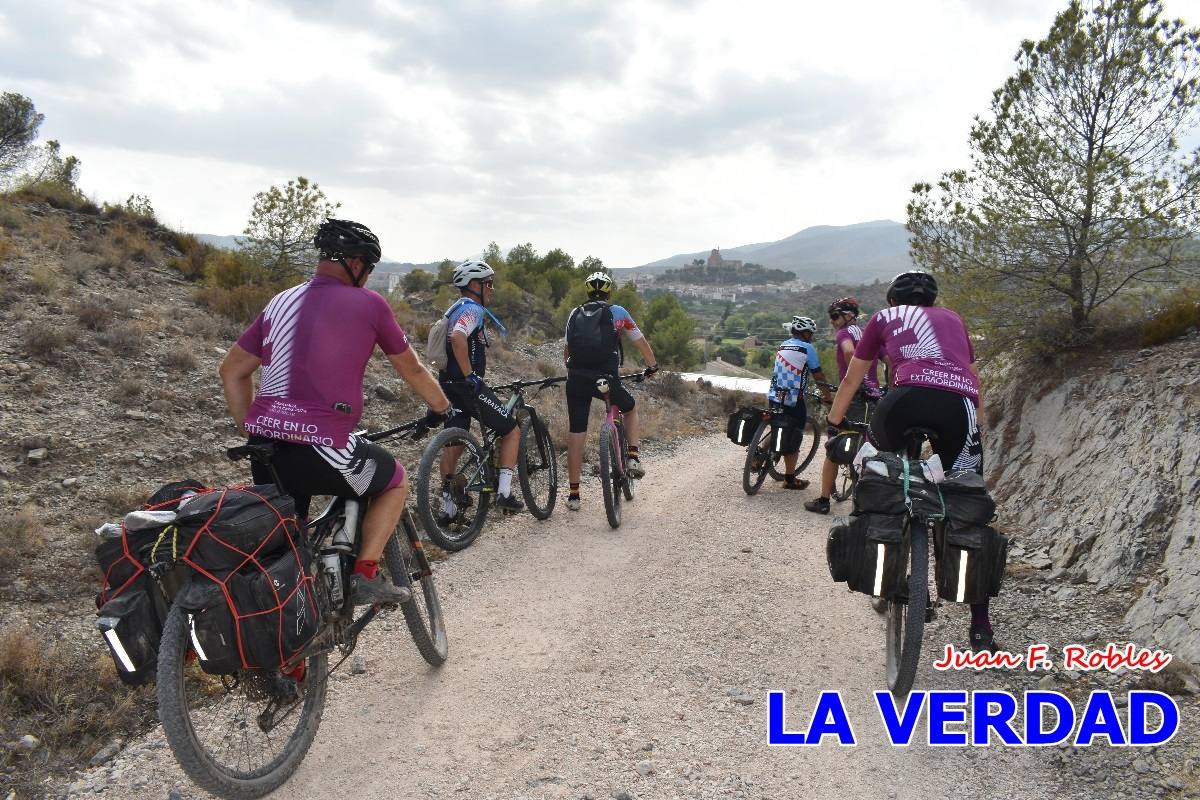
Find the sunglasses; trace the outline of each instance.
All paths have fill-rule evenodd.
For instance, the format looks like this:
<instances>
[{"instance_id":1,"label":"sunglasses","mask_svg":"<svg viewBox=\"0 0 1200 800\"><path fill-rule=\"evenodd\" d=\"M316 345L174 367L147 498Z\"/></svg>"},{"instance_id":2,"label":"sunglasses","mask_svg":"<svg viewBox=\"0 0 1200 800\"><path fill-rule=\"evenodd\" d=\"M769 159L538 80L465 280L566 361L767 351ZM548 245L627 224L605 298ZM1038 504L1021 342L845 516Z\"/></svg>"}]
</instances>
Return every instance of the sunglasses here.
<instances>
[{"instance_id":1,"label":"sunglasses","mask_svg":"<svg viewBox=\"0 0 1200 800\"><path fill-rule=\"evenodd\" d=\"M481 285L486 288L493 288L494 282L493 280L486 280L481 282Z\"/></svg>"},{"instance_id":2,"label":"sunglasses","mask_svg":"<svg viewBox=\"0 0 1200 800\"><path fill-rule=\"evenodd\" d=\"M830 313L829 317L831 321L836 321L842 318L842 313Z\"/></svg>"}]
</instances>

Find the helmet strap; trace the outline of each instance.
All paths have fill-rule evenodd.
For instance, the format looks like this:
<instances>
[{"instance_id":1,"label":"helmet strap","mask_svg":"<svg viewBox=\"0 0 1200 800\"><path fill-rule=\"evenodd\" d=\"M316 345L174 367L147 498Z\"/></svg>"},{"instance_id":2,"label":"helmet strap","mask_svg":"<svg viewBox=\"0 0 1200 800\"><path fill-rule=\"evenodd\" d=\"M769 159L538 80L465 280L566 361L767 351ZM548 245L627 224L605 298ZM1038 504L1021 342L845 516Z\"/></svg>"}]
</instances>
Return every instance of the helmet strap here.
<instances>
[{"instance_id":1,"label":"helmet strap","mask_svg":"<svg viewBox=\"0 0 1200 800\"><path fill-rule=\"evenodd\" d=\"M361 288L361 285L365 280L372 270L364 266L359 275L355 276L352 269L347 264L344 256L336 259L337 263L341 264L351 282L351 284L357 288Z\"/></svg>"},{"instance_id":2,"label":"helmet strap","mask_svg":"<svg viewBox=\"0 0 1200 800\"><path fill-rule=\"evenodd\" d=\"M468 294L473 295L477 298L477 302L481 305L485 305L484 299L482 293L471 289L469 283L467 287L462 287L461 292L464 296Z\"/></svg>"}]
</instances>

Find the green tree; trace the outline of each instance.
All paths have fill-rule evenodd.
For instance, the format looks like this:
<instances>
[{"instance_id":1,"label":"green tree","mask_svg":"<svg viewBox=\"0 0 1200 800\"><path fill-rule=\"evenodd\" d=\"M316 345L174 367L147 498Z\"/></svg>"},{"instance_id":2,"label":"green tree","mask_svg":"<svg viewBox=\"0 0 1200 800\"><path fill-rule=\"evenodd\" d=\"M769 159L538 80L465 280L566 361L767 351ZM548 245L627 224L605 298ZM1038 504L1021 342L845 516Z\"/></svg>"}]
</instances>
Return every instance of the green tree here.
<instances>
[{"instance_id":1,"label":"green tree","mask_svg":"<svg viewBox=\"0 0 1200 800\"><path fill-rule=\"evenodd\" d=\"M0 97L0 180L25 168L33 153L33 145L44 116L36 111L34 104L30 99L17 93L5 92Z\"/></svg>"},{"instance_id":2,"label":"green tree","mask_svg":"<svg viewBox=\"0 0 1200 800\"><path fill-rule=\"evenodd\" d=\"M936 187L919 182L907 209L912 255L918 264L946 277L951 301L995 331L1012 326L1025 328L1045 318L1069 319L1076 329L1086 330L1095 309L1142 283L1173 280L1196 265L1190 238L1197 232L1197 190L1200 186L1200 151L1181 154L1178 140L1197 117L1198 31L1162 17L1158 0L1100 0L1094 3L1073 2L1056 18L1045 40L1023 42L1016 56L1017 72L994 93L989 118L976 118L970 134L970 168L944 173Z\"/></svg>"},{"instance_id":3,"label":"green tree","mask_svg":"<svg viewBox=\"0 0 1200 800\"><path fill-rule=\"evenodd\" d=\"M437 276L425 270L417 268L411 271L402 278L401 283L403 290L408 294L420 292L427 292L433 290L437 284Z\"/></svg>"},{"instance_id":4,"label":"green tree","mask_svg":"<svg viewBox=\"0 0 1200 800\"><path fill-rule=\"evenodd\" d=\"M585 274L585 276L594 272L601 271L612 274L605 266L602 260L589 254L578 264L577 271Z\"/></svg>"},{"instance_id":5,"label":"green tree","mask_svg":"<svg viewBox=\"0 0 1200 800\"><path fill-rule=\"evenodd\" d=\"M302 176L290 181L283 187L274 186L255 195L249 221L243 233L246 238L241 242L244 250L262 265L269 274L281 280L295 279L306 272L315 256L312 240L319 225L336 212L340 205L329 200L318 185Z\"/></svg>"},{"instance_id":6,"label":"green tree","mask_svg":"<svg viewBox=\"0 0 1200 800\"><path fill-rule=\"evenodd\" d=\"M648 338L660 363L679 369L686 369L695 366L699 360L699 352L692 342L695 332L695 321L687 314L673 294L665 293L654 298L648 305L641 328Z\"/></svg>"}]
</instances>

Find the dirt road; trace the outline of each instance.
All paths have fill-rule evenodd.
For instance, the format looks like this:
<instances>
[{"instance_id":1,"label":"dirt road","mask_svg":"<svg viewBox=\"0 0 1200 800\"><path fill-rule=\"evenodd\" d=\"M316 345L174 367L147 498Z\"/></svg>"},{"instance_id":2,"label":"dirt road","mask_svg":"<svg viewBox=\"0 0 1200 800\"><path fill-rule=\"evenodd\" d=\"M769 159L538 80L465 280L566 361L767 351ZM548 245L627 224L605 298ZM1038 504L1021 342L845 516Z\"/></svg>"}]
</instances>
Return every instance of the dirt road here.
<instances>
[{"instance_id":1,"label":"dirt road","mask_svg":"<svg viewBox=\"0 0 1200 800\"><path fill-rule=\"evenodd\" d=\"M740 490L742 452L720 437L692 440L672 454L654 458L619 531L607 527L597 484L586 484L582 513L567 512L563 499L550 522L524 520L490 528L473 547L437 565L451 643L450 661L438 671L421 662L399 619L366 635L367 675L337 675L317 741L299 772L276 796L283 798L673 798L677 797L824 798L1075 797L1045 749L894 747L886 744L870 692L882 687L882 622L864 600L829 581L823 550L830 519L804 513L799 504L813 492L786 492L771 482L754 498ZM158 731L73 786L76 792L109 797L201 796L178 771ZM856 747L768 748L767 691L787 690L790 728L805 724L820 689L841 689L861 743ZM966 611L953 607L927 634L927 654L918 687L997 688L1003 676L939 674L927 666L948 639L964 644Z\"/></svg>"}]
</instances>

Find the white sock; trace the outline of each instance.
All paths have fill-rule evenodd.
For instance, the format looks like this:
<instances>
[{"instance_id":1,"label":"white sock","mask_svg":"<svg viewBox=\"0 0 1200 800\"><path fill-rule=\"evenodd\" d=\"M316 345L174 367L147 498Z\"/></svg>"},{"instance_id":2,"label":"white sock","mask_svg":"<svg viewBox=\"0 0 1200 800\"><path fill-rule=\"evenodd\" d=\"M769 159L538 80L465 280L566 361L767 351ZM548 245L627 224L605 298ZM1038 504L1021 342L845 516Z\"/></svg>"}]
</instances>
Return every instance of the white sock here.
<instances>
[{"instance_id":1,"label":"white sock","mask_svg":"<svg viewBox=\"0 0 1200 800\"><path fill-rule=\"evenodd\" d=\"M511 493L511 488L513 473L513 468L502 468L499 470L498 493L502 496L509 496Z\"/></svg>"},{"instance_id":2,"label":"white sock","mask_svg":"<svg viewBox=\"0 0 1200 800\"><path fill-rule=\"evenodd\" d=\"M442 495L443 497L443 509L445 514L451 517L456 516L457 512L456 506L451 497L449 492L443 491Z\"/></svg>"}]
</instances>

